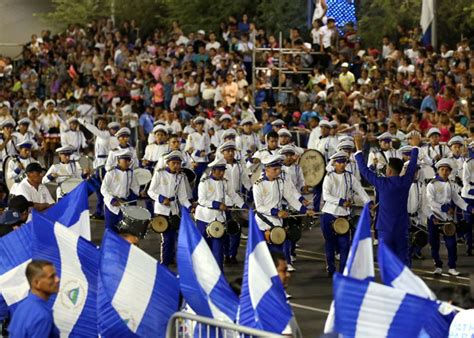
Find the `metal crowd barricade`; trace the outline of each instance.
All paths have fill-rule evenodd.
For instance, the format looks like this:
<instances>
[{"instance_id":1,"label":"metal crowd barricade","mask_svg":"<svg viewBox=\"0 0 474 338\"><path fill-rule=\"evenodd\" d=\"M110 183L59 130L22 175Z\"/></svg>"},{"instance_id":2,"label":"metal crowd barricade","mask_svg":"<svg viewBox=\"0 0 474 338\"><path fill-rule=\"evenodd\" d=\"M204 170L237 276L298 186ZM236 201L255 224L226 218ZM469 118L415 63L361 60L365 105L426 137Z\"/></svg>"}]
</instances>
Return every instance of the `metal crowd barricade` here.
<instances>
[{"instance_id":1,"label":"metal crowd barricade","mask_svg":"<svg viewBox=\"0 0 474 338\"><path fill-rule=\"evenodd\" d=\"M203 338L211 337L220 338L245 338L249 337L274 338L282 338L282 335L272 333L243 326L231 323L227 323L210 318L183 312L176 312L170 319L167 326L166 338L192 338L196 337Z\"/></svg>"}]
</instances>

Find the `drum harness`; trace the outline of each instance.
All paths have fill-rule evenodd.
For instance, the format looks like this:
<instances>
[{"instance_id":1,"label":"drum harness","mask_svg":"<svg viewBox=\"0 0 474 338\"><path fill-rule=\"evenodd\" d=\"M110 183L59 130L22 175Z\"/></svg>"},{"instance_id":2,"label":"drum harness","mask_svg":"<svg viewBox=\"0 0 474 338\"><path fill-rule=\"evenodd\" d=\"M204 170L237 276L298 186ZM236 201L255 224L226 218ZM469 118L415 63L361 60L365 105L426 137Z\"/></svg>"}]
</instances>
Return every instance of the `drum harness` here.
<instances>
[{"instance_id":1,"label":"drum harness","mask_svg":"<svg viewBox=\"0 0 474 338\"><path fill-rule=\"evenodd\" d=\"M265 223L270 226L270 228L276 227L275 226L266 216L269 216L264 214L256 210L255 211L256 215ZM281 201L282 199L282 194L278 180L280 177L276 179L277 187L279 188L277 188L279 195L278 200ZM276 206L279 208L281 208L281 204L280 204Z\"/></svg>"}]
</instances>

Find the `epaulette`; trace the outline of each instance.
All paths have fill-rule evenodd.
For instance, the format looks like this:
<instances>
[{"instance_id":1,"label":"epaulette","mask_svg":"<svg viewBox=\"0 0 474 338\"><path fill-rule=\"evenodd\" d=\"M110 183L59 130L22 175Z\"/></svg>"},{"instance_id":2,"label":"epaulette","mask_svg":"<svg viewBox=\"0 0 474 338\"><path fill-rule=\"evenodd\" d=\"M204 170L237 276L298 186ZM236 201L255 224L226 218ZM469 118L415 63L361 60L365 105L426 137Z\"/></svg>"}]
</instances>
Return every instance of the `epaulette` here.
<instances>
[{"instance_id":1,"label":"epaulette","mask_svg":"<svg viewBox=\"0 0 474 338\"><path fill-rule=\"evenodd\" d=\"M160 168L155 171L159 172L165 171L165 168Z\"/></svg>"},{"instance_id":2,"label":"epaulette","mask_svg":"<svg viewBox=\"0 0 474 338\"><path fill-rule=\"evenodd\" d=\"M258 179L257 179L254 184L257 185L263 181L264 180L263 177Z\"/></svg>"},{"instance_id":3,"label":"epaulette","mask_svg":"<svg viewBox=\"0 0 474 338\"><path fill-rule=\"evenodd\" d=\"M203 175L201 178L200 182L204 182L210 179L210 176L206 175Z\"/></svg>"}]
</instances>

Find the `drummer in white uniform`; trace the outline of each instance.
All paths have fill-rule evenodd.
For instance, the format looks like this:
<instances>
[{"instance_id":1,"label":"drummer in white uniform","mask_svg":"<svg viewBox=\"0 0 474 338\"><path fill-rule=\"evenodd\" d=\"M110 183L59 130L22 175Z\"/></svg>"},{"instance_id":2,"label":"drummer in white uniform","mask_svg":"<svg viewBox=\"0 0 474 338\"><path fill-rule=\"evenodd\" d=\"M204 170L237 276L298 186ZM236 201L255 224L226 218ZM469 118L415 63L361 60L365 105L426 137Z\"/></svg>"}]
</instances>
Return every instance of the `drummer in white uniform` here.
<instances>
[{"instance_id":1,"label":"drummer in white uniform","mask_svg":"<svg viewBox=\"0 0 474 338\"><path fill-rule=\"evenodd\" d=\"M114 157L117 161L116 166L107 172L102 183L101 192L104 197L105 209L105 227L112 230L116 231L118 222L122 220L123 216L120 206L126 202L134 201L138 198L139 192L139 184L136 177L133 173L133 164L131 163L133 155L127 148L115 153Z\"/></svg>"},{"instance_id":2,"label":"drummer in white uniform","mask_svg":"<svg viewBox=\"0 0 474 338\"><path fill-rule=\"evenodd\" d=\"M68 130L61 132L61 144L64 148L64 146L70 146L75 150L71 155L71 160L76 161L81 157L81 150L87 148L87 141L83 132L79 128L79 123L77 117L70 117L67 121L69 128Z\"/></svg>"},{"instance_id":3,"label":"drummer in white uniform","mask_svg":"<svg viewBox=\"0 0 474 338\"><path fill-rule=\"evenodd\" d=\"M154 142L147 145L145 151L142 161L142 166L147 169L153 170L161 157L166 153L169 152L169 146L167 142L168 132L166 127L162 125L158 124L153 129L153 133L155 137Z\"/></svg>"},{"instance_id":4,"label":"drummer in white uniform","mask_svg":"<svg viewBox=\"0 0 474 338\"><path fill-rule=\"evenodd\" d=\"M340 257L339 272L343 272L347 259L350 247L350 232L348 228L346 233L337 233L333 225L336 219L343 218L350 222L353 203L356 196L365 204L370 202L370 198L354 175L346 170L348 156L346 152L340 151L333 155L330 159L334 169L325 176L323 183L323 191L322 195L324 202L321 219L321 228L325 241L325 248L328 276L331 277L336 270L335 263L335 257L336 247L339 251Z\"/></svg>"},{"instance_id":5,"label":"drummer in white uniform","mask_svg":"<svg viewBox=\"0 0 474 338\"><path fill-rule=\"evenodd\" d=\"M240 123L241 128L242 126L242 131L236 139L236 143L237 147L245 157L246 160L250 158L254 153L262 147L260 140L258 136L252 129L253 124L253 120L249 118L243 119Z\"/></svg>"},{"instance_id":6,"label":"drummer in white uniform","mask_svg":"<svg viewBox=\"0 0 474 338\"><path fill-rule=\"evenodd\" d=\"M376 172L381 175L385 175L385 168L387 165L390 158L400 158L400 157L396 150L392 146L392 142L393 138L391 134L386 132L377 137L378 142L379 140L380 149L378 149L369 153L368 162L368 166L372 171Z\"/></svg>"},{"instance_id":7,"label":"drummer in white uniform","mask_svg":"<svg viewBox=\"0 0 474 338\"><path fill-rule=\"evenodd\" d=\"M37 163L38 161L31 156L31 152L33 144L28 140L18 143L17 148L20 154L15 156L11 157L13 159L8 162L8 166L6 174L6 179L11 180L15 182L11 188L10 194L15 194L15 190L18 183L26 177L25 168L31 163Z\"/></svg>"},{"instance_id":8,"label":"drummer in white uniform","mask_svg":"<svg viewBox=\"0 0 474 338\"><path fill-rule=\"evenodd\" d=\"M37 142L35 134L31 131L29 129L31 122L31 120L27 118L23 118L18 121L18 131L14 132L13 135L12 135L17 145L25 141L27 141L31 142L32 146L32 151L35 151L39 149Z\"/></svg>"},{"instance_id":9,"label":"drummer in white uniform","mask_svg":"<svg viewBox=\"0 0 474 338\"><path fill-rule=\"evenodd\" d=\"M168 223L168 229L161 234L161 264L167 266L171 264L175 256L175 244L177 237L177 225L179 225L180 207L182 206L191 211L191 203L189 202L185 184L186 177L181 171L181 165L183 158L182 154L179 150L175 150L164 156L166 166L155 171L147 194L154 200L154 212L155 216L161 216L165 217Z\"/></svg>"},{"instance_id":10,"label":"drummer in white uniform","mask_svg":"<svg viewBox=\"0 0 474 338\"><path fill-rule=\"evenodd\" d=\"M220 124L220 128L214 132L216 133L211 137L211 142L217 149L224 141L222 135L225 131L231 129L232 116L230 114L224 113L219 119Z\"/></svg>"},{"instance_id":11,"label":"drummer in white uniform","mask_svg":"<svg viewBox=\"0 0 474 338\"><path fill-rule=\"evenodd\" d=\"M256 151L252 157L248 162L247 167L252 167L252 165L260 163L266 158L272 155L278 154L278 150L280 149L278 145L279 138L278 133L274 131L270 131L265 137L266 142L266 146Z\"/></svg>"},{"instance_id":12,"label":"drummer in white uniform","mask_svg":"<svg viewBox=\"0 0 474 338\"><path fill-rule=\"evenodd\" d=\"M421 152L428 157L431 161L430 165L433 166L440 160L448 157L449 153L449 149L446 144L441 144L440 139L441 131L437 128L432 128L427 131L427 136L429 140L429 143L425 145L421 148Z\"/></svg>"},{"instance_id":13,"label":"drummer in white uniform","mask_svg":"<svg viewBox=\"0 0 474 338\"><path fill-rule=\"evenodd\" d=\"M321 136L315 141L313 145L315 150L318 150L324 157L327 163L329 162L329 158L336 152L337 144L338 146L338 141L336 136L331 135L331 130L332 126L330 122L324 120L319 123L319 125L321 132Z\"/></svg>"},{"instance_id":14,"label":"drummer in white uniform","mask_svg":"<svg viewBox=\"0 0 474 338\"><path fill-rule=\"evenodd\" d=\"M72 161L71 156L75 151L74 147L68 146L64 146L56 149L56 153L58 153L60 162L52 165L48 170L42 180L42 183L45 184L51 182L55 182L59 184L59 185L56 191L57 200L63 197L65 193L61 187L62 183L70 179L83 180L87 178L89 173L85 170L82 169L78 161Z\"/></svg>"},{"instance_id":15,"label":"drummer in white uniform","mask_svg":"<svg viewBox=\"0 0 474 338\"><path fill-rule=\"evenodd\" d=\"M97 127L83 119L78 119L78 122L91 132L95 136L94 143L94 153L95 157L93 162L94 176L93 182L95 182L100 185L105 175L105 164L110 150L118 147L118 141L114 135L120 128L120 124L117 122L111 122L107 125L107 120L103 117L99 117L97 120ZM95 213L90 217L94 219L104 219L104 208L103 197L100 191L100 186L96 191L97 200Z\"/></svg>"},{"instance_id":16,"label":"drummer in white uniform","mask_svg":"<svg viewBox=\"0 0 474 338\"><path fill-rule=\"evenodd\" d=\"M118 146L110 151L106 160L105 169L108 171L112 170L117 164L117 154L124 152L122 151L127 151L131 153L131 167L136 169L139 165L139 162L137 156L135 148L129 144L129 140L131 133L130 129L126 127L123 127L116 132L115 137L117 137L118 142Z\"/></svg>"},{"instance_id":17,"label":"drummer in white uniform","mask_svg":"<svg viewBox=\"0 0 474 338\"><path fill-rule=\"evenodd\" d=\"M279 147L281 148L285 146L289 145L293 146L295 150L297 155L299 155L303 154L304 150L293 142L292 141L292 135L290 131L289 130L285 128L281 128L278 132L279 140Z\"/></svg>"},{"instance_id":18,"label":"drummer in white uniform","mask_svg":"<svg viewBox=\"0 0 474 338\"><path fill-rule=\"evenodd\" d=\"M29 163L25 170L27 178L21 181L18 185L15 191L15 196L24 196L28 201L33 203L33 207L38 211L42 211L45 210L55 203L48 189L42 182L42 178L45 170L41 166L39 163Z\"/></svg>"},{"instance_id":19,"label":"drummer in white uniform","mask_svg":"<svg viewBox=\"0 0 474 338\"><path fill-rule=\"evenodd\" d=\"M216 221L223 223L227 222L226 211L229 206L236 206L240 208L247 208L243 200L229 185L224 176L226 171L227 163L224 158L219 158L208 164L211 171L210 175L205 175L201 180L198 187L198 205L195 213L196 223L199 230L209 245L218 264L221 269L223 268L223 238L213 238L210 231L206 231L209 223Z\"/></svg>"},{"instance_id":20,"label":"drummer in white uniform","mask_svg":"<svg viewBox=\"0 0 474 338\"><path fill-rule=\"evenodd\" d=\"M0 123L0 127L3 133L0 136L0 169L4 176L3 169L3 162L6 160L7 156L12 156L17 155L17 150L16 150L13 138L13 131L15 126L15 122L12 118L8 118Z\"/></svg>"},{"instance_id":21,"label":"drummer in white uniform","mask_svg":"<svg viewBox=\"0 0 474 338\"><path fill-rule=\"evenodd\" d=\"M289 181L283 179L281 176L283 161L283 156L276 154L265 157L262 161L264 168L264 173L261 178L257 180L253 186L253 193L255 204L256 221L259 228L262 232L270 232L273 227L283 227L283 219L289 217L289 212L283 209L283 198L287 201L290 206L301 214L306 214L309 216L314 216L314 211L306 208L301 201L305 201L300 194L295 194L295 188L291 185ZM268 244L271 251L276 251L283 252L284 247L283 244L276 245L269 241ZM287 262L291 264L291 257L286 256Z\"/></svg>"}]
</instances>

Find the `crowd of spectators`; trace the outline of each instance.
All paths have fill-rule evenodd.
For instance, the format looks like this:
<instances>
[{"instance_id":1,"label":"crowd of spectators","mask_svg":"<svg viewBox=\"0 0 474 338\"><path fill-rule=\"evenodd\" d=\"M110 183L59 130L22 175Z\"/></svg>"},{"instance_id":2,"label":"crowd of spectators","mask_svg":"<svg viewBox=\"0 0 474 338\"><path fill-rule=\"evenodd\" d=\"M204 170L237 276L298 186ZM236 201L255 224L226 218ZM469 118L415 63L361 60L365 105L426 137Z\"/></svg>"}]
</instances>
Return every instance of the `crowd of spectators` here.
<instances>
[{"instance_id":1,"label":"crowd of spectators","mask_svg":"<svg viewBox=\"0 0 474 338\"><path fill-rule=\"evenodd\" d=\"M305 138L321 119L338 121L338 130L353 128L365 134L368 141L375 141L375 136L387 131L403 141L404 134L415 129L424 133L434 125L441 130L441 141L447 142L454 134L471 137L472 129L470 123L473 102L474 56L467 39L444 42L438 50L422 45L420 29L416 27L409 31L399 27L396 36L385 36L379 45L366 48L360 39L353 22L339 28L334 19L315 20L312 27L306 31L295 28L283 33L283 40L244 16L230 17L212 31L185 32L176 20L168 30L155 30L150 36L142 36L136 21L126 21L116 26L107 18L96 20L83 27L72 24L63 32L55 34L45 30L25 45L20 60L0 56L0 123L11 116L16 120L27 117L32 121L30 128L40 140L51 128L44 103L54 99L55 111L64 120L73 114L92 122L97 115L107 115L139 131L137 136L143 148L156 120L176 121L173 132L186 133L194 116L201 114L216 121L223 112L231 113L236 122L247 117L254 119L254 127L262 137L271 129L271 121L282 119L291 130L299 132L301 146L305 146ZM279 47L291 52L280 55ZM266 49L254 54L256 47Z\"/></svg>"}]
</instances>

